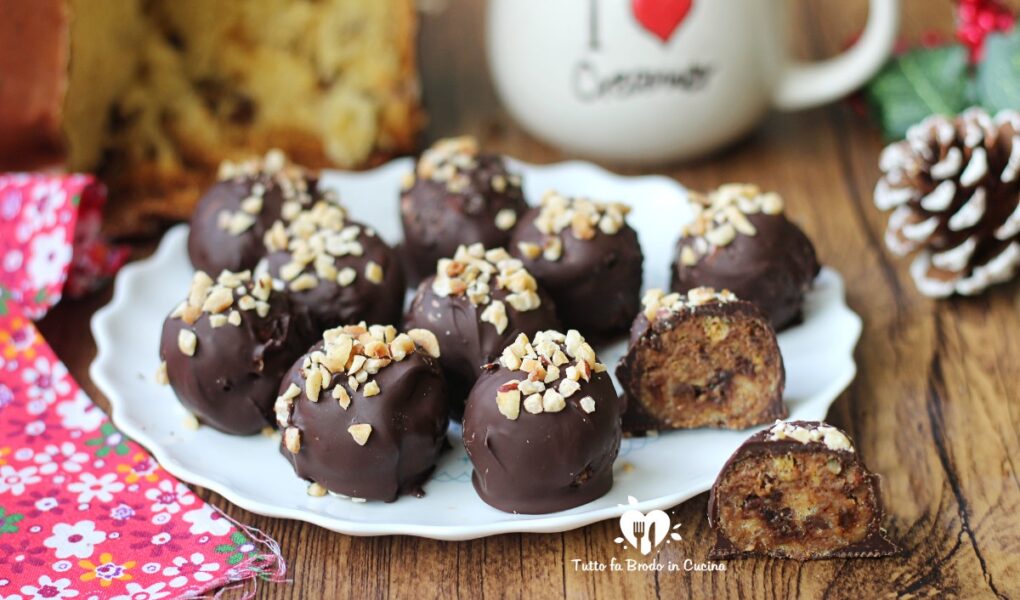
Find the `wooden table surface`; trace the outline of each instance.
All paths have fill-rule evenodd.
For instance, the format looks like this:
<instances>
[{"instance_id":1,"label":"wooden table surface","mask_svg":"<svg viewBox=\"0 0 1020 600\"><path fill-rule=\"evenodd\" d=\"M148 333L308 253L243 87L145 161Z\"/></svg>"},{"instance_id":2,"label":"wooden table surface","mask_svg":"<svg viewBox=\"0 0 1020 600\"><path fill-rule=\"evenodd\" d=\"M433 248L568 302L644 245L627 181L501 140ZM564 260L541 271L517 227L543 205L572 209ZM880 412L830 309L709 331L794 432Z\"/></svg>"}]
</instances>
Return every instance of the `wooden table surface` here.
<instances>
[{"instance_id":1,"label":"wooden table surface","mask_svg":"<svg viewBox=\"0 0 1020 600\"><path fill-rule=\"evenodd\" d=\"M432 597L711 598L832 597L1020 597L1020 441L1020 298L1017 284L1003 285L979 298L931 301L915 291L904 264L881 245L885 219L870 201L882 142L879 134L845 104L797 114L772 116L756 134L717 156L694 164L657 169L695 189L707 189L728 181L750 181L785 194L789 212L816 242L821 259L844 275L851 307L864 318L864 333L855 355L860 372L848 391L835 402L828 420L850 431L866 464L882 475L890 533L906 550L901 556L878 560L838 560L804 563L767 559L730 561L726 572L592 573L575 570L571 558L606 562L641 556L617 547L618 523L615 519L561 534L505 535L456 544L409 537L358 538L337 534L309 524L262 517L237 508L204 489L201 495L240 521L262 529L280 542L292 584L262 584L259 598ZM421 41L424 87L431 116L428 138L461 133L476 134L487 147L535 162L557 161L565 157L519 130L499 106L486 74L481 30L482 0L451 0L444 13L425 16ZM864 23L866 1L792 0L797 52L806 57L824 57L837 51ZM87 325L92 312L107 301L108 293L83 301L62 303L42 324L44 334L93 398L107 406L88 379L87 369L95 350ZM672 523L681 522L683 541L664 547L662 561L705 560L713 538L705 520L706 493L669 510ZM905 0L904 38L916 41L925 30L952 32L952 8L949 0Z\"/></svg>"}]
</instances>

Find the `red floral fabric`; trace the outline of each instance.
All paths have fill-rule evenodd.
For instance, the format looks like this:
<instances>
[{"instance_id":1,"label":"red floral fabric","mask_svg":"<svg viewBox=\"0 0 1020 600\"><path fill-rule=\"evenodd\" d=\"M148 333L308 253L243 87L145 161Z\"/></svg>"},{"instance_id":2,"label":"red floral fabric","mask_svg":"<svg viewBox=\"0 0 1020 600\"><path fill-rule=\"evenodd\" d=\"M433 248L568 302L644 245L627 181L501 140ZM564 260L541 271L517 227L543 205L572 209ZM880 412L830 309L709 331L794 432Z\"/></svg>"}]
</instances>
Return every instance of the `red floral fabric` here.
<instances>
[{"instance_id":1,"label":"red floral fabric","mask_svg":"<svg viewBox=\"0 0 1020 600\"><path fill-rule=\"evenodd\" d=\"M106 199L106 188L89 175L56 175L17 173L0 175L0 285L4 299L9 299L21 306L23 313L32 318L39 318L66 293L77 296L92 290L114 274L128 258L129 250L125 247L107 245L100 234L101 211Z\"/></svg>"},{"instance_id":2,"label":"red floral fabric","mask_svg":"<svg viewBox=\"0 0 1020 600\"><path fill-rule=\"evenodd\" d=\"M30 321L56 302L77 275L74 291L85 291L124 262L119 250L107 248L98 236L99 213L105 191L87 176L0 175L0 600L84 599L146 600L195 597L230 584L261 579L279 580L285 567L275 541L235 524L166 472L140 446L123 436L78 386Z\"/></svg>"}]
</instances>

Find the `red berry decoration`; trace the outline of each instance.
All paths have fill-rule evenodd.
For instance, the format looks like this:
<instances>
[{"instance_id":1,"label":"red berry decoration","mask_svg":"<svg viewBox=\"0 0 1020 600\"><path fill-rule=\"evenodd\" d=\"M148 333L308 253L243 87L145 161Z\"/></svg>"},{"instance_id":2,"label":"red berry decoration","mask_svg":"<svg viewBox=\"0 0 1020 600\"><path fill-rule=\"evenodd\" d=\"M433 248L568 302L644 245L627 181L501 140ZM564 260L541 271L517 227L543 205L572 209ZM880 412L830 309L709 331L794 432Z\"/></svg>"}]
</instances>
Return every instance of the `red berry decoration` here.
<instances>
[{"instance_id":1,"label":"red berry decoration","mask_svg":"<svg viewBox=\"0 0 1020 600\"><path fill-rule=\"evenodd\" d=\"M991 33L1011 30L1015 23L1015 15L1005 6L997 0L960 0L957 13L957 39L969 49L971 64L976 64L982 60L985 37Z\"/></svg>"}]
</instances>

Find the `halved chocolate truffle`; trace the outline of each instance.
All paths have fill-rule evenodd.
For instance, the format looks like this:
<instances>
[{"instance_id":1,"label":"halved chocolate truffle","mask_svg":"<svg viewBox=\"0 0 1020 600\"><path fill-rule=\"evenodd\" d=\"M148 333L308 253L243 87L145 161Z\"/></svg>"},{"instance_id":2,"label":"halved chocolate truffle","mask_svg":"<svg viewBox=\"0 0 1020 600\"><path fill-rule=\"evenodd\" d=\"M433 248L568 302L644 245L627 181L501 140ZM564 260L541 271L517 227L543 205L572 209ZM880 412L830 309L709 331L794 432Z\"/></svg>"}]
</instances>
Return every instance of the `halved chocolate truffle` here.
<instances>
[{"instance_id":1,"label":"halved chocolate truffle","mask_svg":"<svg viewBox=\"0 0 1020 600\"><path fill-rule=\"evenodd\" d=\"M309 318L319 331L345 324L355 324L361 321L391 323L400 321L405 291L403 272L397 253L380 238L372 228L346 219L343 209L329 202L320 201L308 210L299 212L289 223L277 222L265 234L265 244L270 253L266 265L273 277L284 281L286 290L296 310Z\"/></svg>"},{"instance_id":2,"label":"halved chocolate truffle","mask_svg":"<svg viewBox=\"0 0 1020 600\"><path fill-rule=\"evenodd\" d=\"M450 391L453 411L458 418L463 411L463 401L482 370L482 366L497 359L502 351L521 334L534 335L537 331L559 327L553 302L521 264L501 248L485 251L481 244L459 247L453 258L440 259L435 274L422 282L407 314L406 327L428 329L437 336L442 353L438 360L444 371Z\"/></svg>"},{"instance_id":3,"label":"halved chocolate truffle","mask_svg":"<svg viewBox=\"0 0 1020 600\"><path fill-rule=\"evenodd\" d=\"M476 140L469 137L458 137L438 141L421 155L414 172L406 174L402 189L400 207L404 236L403 251L409 281L413 286L432 273L438 260L453 255L458 246L480 243L486 248L505 247L517 220L528 208L522 192L520 176L508 171L503 156L480 153Z\"/></svg>"},{"instance_id":4,"label":"halved chocolate truffle","mask_svg":"<svg viewBox=\"0 0 1020 600\"><path fill-rule=\"evenodd\" d=\"M565 335L555 331L540 331L531 339L523 334L502 352L499 362L488 366L471 391L464 416L464 444L474 468L472 478L475 489L485 502L504 512L536 514L560 511L584 504L603 496L611 488L613 479L612 467L619 450L621 436L619 399L604 365L599 363L593 349L575 329Z\"/></svg>"},{"instance_id":5,"label":"halved chocolate truffle","mask_svg":"<svg viewBox=\"0 0 1020 600\"><path fill-rule=\"evenodd\" d=\"M782 398L785 381L784 365L775 334L768 321L754 305L737 299L730 291L717 292L710 288L696 288L684 295L674 293L666 295L660 290L650 290L643 298L644 310L634 321L628 350L617 369L617 374L628 400L623 422L625 431L637 433L658 430L706 427L741 429L770 422L787 414Z\"/></svg>"},{"instance_id":6,"label":"halved chocolate truffle","mask_svg":"<svg viewBox=\"0 0 1020 600\"><path fill-rule=\"evenodd\" d=\"M320 198L337 204L337 199L331 191L318 190L316 177L304 169L288 162L282 152L274 150L259 158L235 164L227 161L221 165L218 180L201 198L192 216L188 241L188 251L192 265L198 270L216 274L224 270L236 272L254 268L260 259L267 254L263 241L264 233L279 219L290 220L299 210L309 207Z\"/></svg>"},{"instance_id":7,"label":"halved chocolate truffle","mask_svg":"<svg viewBox=\"0 0 1020 600\"><path fill-rule=\"evenodd\" d=\"M223 432L240 435L254 434L273 423L272 408L280 379L296 358L304 352L311 340L311 332L291 316L290 305L285 295L273 289L273 283L268 276L253 279L248 271L239 273L223 272L215 282L200 270L194 276L187 300L178 305L164 321L160 346L161 365L158 380L170 385L183 405L203 422Z\"/></svg>"},{"instance_id":8,"label":"halved chocolate truffle","mask_svg":"<svg viewBox=\"0 0 1020 600\"><path fill-rule=\"evenodd\" d=\"M359 501L370 500L395 501L400 494L423 495L422 486L433 471L442 450L447 446L448 409L444 379L437 362L438 344L430 332L419 330L399 334L393 326L359 325L326 330L321 340L296 362L283 379L274 409L282 433L281 450L299 477L313 482L308 493L323 496L327 491Z\"/></svg>"},{"instance_id":9,"label":"halved chocolate truffle","mask_svg":"<svg viewBox=\"0 0 1020 600\"><path fill-rule=\"evenodd\" d=\"M684 227L676 247L677 255L672 271L672 291L683 293L696 287L710 287L730 290L740 298L758 305L777 331L789 325L800 317L805 294L810 288L820 269L812 243L802 231L783 214L783 199L777 193L763 193L756 185L728 184L707 195L691 193L692 206L696 212L694 220Z\"/></svg>"},{"instance_id":10,"label":"halved chocolate truffle","mask_svg":"<svg viewBox=\"0 0 1020 600\"><path fill-rule=\"evenodd\" d=\"M850 558L887 556L898 551L882 528L884 509L880 495L879 478L864 466L845 432L821 422L776 422L773 427L751 436L726 463L712 488L709 500L709 521L718 538L711 555L714 559L756 554L801 560L840 557Z\"/></svg>"},{"instance_id":11,"label":"halved chocolate truffle","mask_svg":"<svg viewBox=\"0 0 1020 600\"><path fill-rule=\"evenodd\" d=\"M640 296L643 257L636 232L624 221L630 207L619 203L604 203L582 198L571 198L549 191L542 199L540 206L532 208L522 219L515 231L508 250L522 260L525 266L553 298L564 326L578 329L586 335L603 337L625 331L640 310Z\"/></svg>"}]
</instances>

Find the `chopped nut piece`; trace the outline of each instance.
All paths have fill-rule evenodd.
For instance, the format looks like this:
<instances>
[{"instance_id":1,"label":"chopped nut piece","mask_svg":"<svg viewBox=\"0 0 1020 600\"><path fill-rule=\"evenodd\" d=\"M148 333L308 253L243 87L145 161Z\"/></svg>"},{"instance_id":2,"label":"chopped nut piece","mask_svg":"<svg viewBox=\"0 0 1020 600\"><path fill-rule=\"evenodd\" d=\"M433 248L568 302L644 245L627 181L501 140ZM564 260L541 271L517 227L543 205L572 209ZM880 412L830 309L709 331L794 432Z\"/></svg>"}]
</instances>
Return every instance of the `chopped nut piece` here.
<instances>
[{"instance_id":1,"label":"chopped nut piece","mask_svg":"<svg viewBox=\"0 0 1020 600\"><path fill-rule=\"evenodd\" d=\"M525 242L518 243L518 248L522 255L531 260L537 259L541 255L543 251L542 247L537 244Z\"/></svg>"},{"instance_id":2,"label":"chopped nut piece","mask_svg":"<svg viewBox=\"0 0 1020 600\"><path fill-rule=\"evenodd\" d=\"M284 431L283 437L284 447L293 454L296 454L300 452L301 444L301 431L296 427L291 426L286 428Z\"/></svg>"},{"instance_id":3,"label":"chopped nut piece","mask_svg":"<svg viewBox=\"0 0 1020 600\"><path fill-rule=\"evenodd\" d=\"M197 344L197 337L194 332L186 329L181 329L178 335L178 349L185 355L190 357L195 355Z\"/></svg>"},{"instance_id":4,"label":"chopped nut piece","mask_svg":"<svg viewBox=\"0 0 1020 600\"><path fill-rule=\"evenodd\" d=\"M409 354L414 351L415 345L414 341L406 334L402 333L394 338L390 345L390 353L394 360L401 361Z\"/></svg>"},{"instance_id":5,"label":"chopped nut piece","mask_svg":"<svg viewBox=\"0 0 1020 600\"><path fill-rule=\"evenodd\" d=\"M585 396L587 397L582 398L579 403L581 408L587 413L591 413L595 411L595 402L593 398L589 396Z\"/></svg>"},{"instance_id":6,"label":"chopped nut piece","mask_svg":"<svg viewBox=\"0 0 1020 600\"><path fill-rule=\"evenodd\" d=\"M384 278L384 275L382 267L373 261L369 261L365 268L365 277L372 283L377 284L381 284Z\"/></svg>"},{"instance_id":7,"label":"chopped nut piece","mask_svg":"<svg viewBox=\"0 0 1020 600\"><path fill-rule=\"evenodd\" d=\"M680 253L680 262L685 266L693 266L697 264L699 260L697 253L689 246L684 246Z\"/></svg>"},{"instance_id":8,"label":"chopped nut piece","mask_svg":"<svg viewBox=\"0 0 1020 600\"><path fill-rule=\"evenodd\" d=\"M243 199L240 205L242 210L249 214L256 215L261 212L263 204L262 198L253 196Z\"/></svg>"},{"instance_id":9,"label":"chopped nut piece","mask_svg":"<svg viewBox=\"0 0 1020 600\"><path fill-rule=\"evenodd\" d=\"M289 290L296 292L305 291L317 287L319 282L318 278L310 273L303 273L291 282L289 286Z\"/></svg>"},{"instance_id":10,"label":"chopped nut piece","mask_svg":"<svg viewBox=\"0 0 1020 600\"><path fill-rule=\"evenodd\" d=\"M581 386L577 381L568 378L562 380L558 388L559 393L565 398L568 398L579 390Z\"/></svg>"},{"instance_id":11,"label":"chopped nut piece","mask_svg":"<svg viewBox=\"0 0 1020 600\"><path fill-rule=\"evenodd\" d=\"M515 211L508 209L503 209L498 212L495 217L495 224L498 229L505 231L512 229L515 225L517 221L517 215Z\"/></svg>"},{"instance_id":12,"label":"chopped nut piece","mask_svg":"<svg viewBox=\"0 0 1020 600\"><path fill-rule=\"evenodd\" d=\"M543 410L546 412L558 412L563 410L566 405L563 396L555 390L550 388L545 391L543 398Z\"/></svg>"},{"instance_id":13,"label":"chopped nut piece","mask_svg":"<svg viewBox=\"0 0 1020 600\"><path fill-rule=\"evenodd\" d=\"M240 326L242 320L240 312L234 310L229 313L228 318L228 323L234 326Z\"/></svg>"},{"instance_id":14,"label":"chopped nut piece","mask_svg":"<svg viewBox=\"0 0 1020 600\"><path fill-rule=\"evenodd\" d=\"M155 376L155 380L158 385L168 385L169 383L167 371L167 365L166 361L161 361L156 371Z\"/></svg>"},{"instance_id":15,"label":"chopped nut piece","mask_svg":"<svg viewBox=\"0 0 1020 600\"><path fill-rule=\"evenodd\" d=\"M305 382L305 396L312 402L318 402L323 383L323 379L319 370L314 370L309 373Z\"/></svg>"},{"instance_id":16,"label":"chopped nut piece","mask_svg":"<svg viewBox=\"0 0 1020 600\"><path fill-rule=\"evenodd\" d=\"M498 334L502 334L506 329L509 323L505 306L502 302L497 300L490 303L480 316L480 320L491 324L495 327Z\"/></svg>"},{"instance_id":17,"label":"chopped nut piece","mask_svg":"<svg viewBox=\"0 0 1020 600\"><path fill-rule=\"evenodd\" d=\"M557 236L553 236L546 238L546 239L543 245L543 251L542 255L544 259L554 262L559 260L562 256L562 240Z\"/></svg>"},{"instance_id":18,"label":"chopped nut piece","mask_svg":"<svg viewBox=\"0 0 1020 600\"><path fill-rule=\"evenodd\" d=\"M346 410L350 406L351 400L350 396L342 385L336 384L332 390L332 395L338 402L341 407Z\"/></svg>"},{"instance_id":19,"label":"chopped nut piece","mask_svg":"<svg viewBox=\"0 0 1020 600\"><path fill-rule=\"evenodd\" d=\"M244 311L251 310L255 308L256 300L252 296L246 295L238 299L237 305L239 309Z\"/></svg>"},{"instance_id":20,"label":"chopped nut piece","mask_svg":"<svg viewBox=\"0 0 1020 600\"><path fill-rule=\"evenodd\" d=\"M196 416L189 413L184 418L182 423L185 428L189 430L196 431L200 428L200 422Z\"/></svg>"},{"instance_id":21,"label":"chopped nut piece","mask_svg":"<svg viewBox=\"0 0 1020 600\"><path fill-rule=\"evenodd\" d=\"M379 385L375 380L371 380L366 383L363 388L362 392L365 397L370 397L374 396L379 395L381 391Z\"/></svg>"},{"instance_id":22,"label":"chopped nut piece","mask_svg":"<svg viewBox=\"0 0 1020 600\"><path fill-rule=\"evenodd\" d=\"M210 315L209 320L210 326L213 328L218 328L226 325L228 322L227 316L222 314L213 314L215 315Z\"/></svg>"},{"instance_id":23,"label":"chopped nut piece","mask_svg":"<svg viewBox=\"0 0 1020 600\"><path fill-rule=\"evenodd\" d=\"M224 311L232 305L233 301L233 294L231 290L220 286L209 294L202 305L203 312L216 313Z\"/></svg>"},{"instance_id":24,"label":"chopped nut piece","mask_svg":"<svg viewBox=\"0 0 1020 600\"><path fill-rule=\"evenodd\" d=\"M511 420L515 420L519 417L521 402L521 392L515 389L514 390L502 391L497 393L497 404L499 412L507 418Z\"/></svg>"},{"instance_id":25,"label":"chopped nut piece","mask_svg":"<svg viewBox=\"0 0 1020 600\"><path fill-rule=\"evenodd\" d=\"M523 404L526 411L532 414L538 414L543 412L543 399L541 394L537 393L530 395L524 400Z\"/></svg>"},{"instance_id":26,"label":"chopped nut piece","mask_svg":"<svg viewBox=\"0 0 1020 600\"><path fill-rule=\"evenodd\" d=\"M355 424L348 427L348 431L354 440L359 445L364 446L367 442L372 432L372 426L369 424Z\"/></svg>"},{"instance_id":27,"label":"chopped nut piece","mask_svg":"<svg viewBox=\"0 0 1020 600\"><path fill-rule=\"evenodd\" d=\"M416 328L408 331L407 334L414 342L418 346L422 348L425 352L434 358L439 358L441 354L439 342L435 335L431 331L424 329Z\"/></svg>"},{"instance_id":28,"label":"chopped nut piece","mask_svg":"<svg viewBox=\"0 0 1020 600\"><path fill-rule=\"evenodd\" d=\"M235 212L230 218L230 220L227 226L227 232L232 235L237 236L243 233L249 229L255 224L256 220L252 215L244 212Z\"/></svg>"},{"instance_id":29,"label":"chopped nut piece","mask_svg":"<svg viewBox=\"0 0 1020 600\"><path fill-rule=\"evenodd\" d=\"M733 226L727 223L708 231L704 237L710 243L715 246L727 246L735 237L736 231Z\"/></svg>"},{"instance_id":30,"label":"chopped nut piece","mask_svg":"<svg viewBox=\"0 0 1020 600\"><path fill-rule=\"evenodd\" d=\"M307 489L307 495L314 497L322 497L327 494L327 490L323 486L316 482L312 482Z\"/></svg>"}]
</instances>

